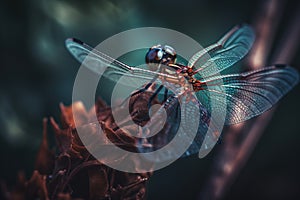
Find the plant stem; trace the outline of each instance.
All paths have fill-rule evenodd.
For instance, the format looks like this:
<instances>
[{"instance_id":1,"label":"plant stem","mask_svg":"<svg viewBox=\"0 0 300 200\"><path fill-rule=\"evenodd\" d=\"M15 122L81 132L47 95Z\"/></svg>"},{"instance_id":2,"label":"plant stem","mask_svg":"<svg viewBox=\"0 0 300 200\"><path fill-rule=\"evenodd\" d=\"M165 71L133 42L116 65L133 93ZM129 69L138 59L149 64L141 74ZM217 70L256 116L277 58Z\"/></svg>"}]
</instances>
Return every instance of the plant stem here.
<instances>
[{"instance_id":1,"label":"plant stem","mask_svg":"<svg viewBox=\"0 0 300 200\"><path fill-rule=\"evenodd\" d=\"M212 172L208 179L207 183L199 195L199 199L219 199L223 197L237 177L240 171L244 166L251 154L257 142L267 126L275 109L274 108L256 118L246 122L231 126L224 132L223 145L219 147L212 168ZM248 59L251 69L257 69L263 67L270 56L269 55L270 50L280 18L283 12L284 1L269 0L264 2L259 10L255 20L254 27L257 33L257 38L252 50ZM300 13L296 9L296 13L285 32L284 36L272 60L271 64L279 61L285 63L289 63L295 54L298 45L300 32L300 26L298 25L300 17Z\"/></svg>"}]
</instances>

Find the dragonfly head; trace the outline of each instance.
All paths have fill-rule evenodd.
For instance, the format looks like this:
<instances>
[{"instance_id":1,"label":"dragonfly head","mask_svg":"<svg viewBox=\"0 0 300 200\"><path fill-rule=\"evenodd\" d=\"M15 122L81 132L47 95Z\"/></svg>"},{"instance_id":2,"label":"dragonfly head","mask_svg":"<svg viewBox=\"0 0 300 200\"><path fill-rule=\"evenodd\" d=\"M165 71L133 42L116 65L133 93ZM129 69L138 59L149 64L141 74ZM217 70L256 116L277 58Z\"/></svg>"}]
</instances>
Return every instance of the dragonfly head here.
<instances>
[{"instance_id":1,"label":"dragonfly head","mask_svg":"<svg viewBox=\"0 0 300 200\"><path fill-rule=\"evenodd\" d=\"M174 64L176 59L176 53L174 49L170 46L166 45L162 46L163 45L156 45L152 47L151 47L147 53L146 56L146 62L148 65L157 64L162 64L166 65L170 64Z\"/></svg>"}]
</instances>

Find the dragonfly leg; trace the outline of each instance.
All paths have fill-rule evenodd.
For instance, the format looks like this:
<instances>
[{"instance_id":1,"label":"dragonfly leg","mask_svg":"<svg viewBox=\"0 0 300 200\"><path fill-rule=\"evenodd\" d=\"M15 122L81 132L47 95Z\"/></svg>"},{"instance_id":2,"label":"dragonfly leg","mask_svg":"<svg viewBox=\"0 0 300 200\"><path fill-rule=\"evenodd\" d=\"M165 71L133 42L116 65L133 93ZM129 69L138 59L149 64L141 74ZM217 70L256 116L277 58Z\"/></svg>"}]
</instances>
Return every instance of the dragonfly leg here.
<instances>
[{"instance_id":1,"label":"dragonfly leg","mask_svg":"<svg viewBox=\"0 0 300 200\"><path fill-rule=\"evenodd\" d=\"M156 77L152 77L154 78L143 88L137 91L130 95L132 96L129 97L132 97L143 92L144 92L150 88L150 86L152 86L157 78L157 76L154 76Z\"/></svg>"},{"instance_id":2,"label":"dragonfly leg","mask_svg":"<svg viewBox=\"0 0 300 200\"><path fill-rule=\"evenodd\" d=\"M163 88L163 85L160 85L159 87L155 92L149 99L148 104L148 108L152 107L151 106L151 104L154 99Z\"/></svg>"},{"instance_id":3,"label":"dragonfly leg","mask_svg":"<svg viewBox=\"0 0 300 200\"><path fill-rule=\"evenodd\" d=\"M167 99L168 97L168 93L170 91L166 88L165 87L164 96L164 103Z\"/></svg>"},{"instance_id":4,"label":"dragonfly leg","mask_svg":"<svg viewBox=\"0 0 300 200\"><path fill-rule=\"evenodd\" d=\"M154 83L157 78L158 77L154 77L144 88L140 89L139 90L134 92L122 102L120 106L123 106L127 100L134 96L144 92L148 90Z\"/></svg>"},{"instance_id":5,"label":"dragonfly leg","mask_svg":"<svg viewBox=\"0 0 300 200\"><path fill-rule=\"evenodd\" d=\"M130 97L132 97L136 95L146 91L146 90L150 88L151 85L152 87L153 82L149 82L145 87L131 94Z\"/></svg>"}]
</instances>

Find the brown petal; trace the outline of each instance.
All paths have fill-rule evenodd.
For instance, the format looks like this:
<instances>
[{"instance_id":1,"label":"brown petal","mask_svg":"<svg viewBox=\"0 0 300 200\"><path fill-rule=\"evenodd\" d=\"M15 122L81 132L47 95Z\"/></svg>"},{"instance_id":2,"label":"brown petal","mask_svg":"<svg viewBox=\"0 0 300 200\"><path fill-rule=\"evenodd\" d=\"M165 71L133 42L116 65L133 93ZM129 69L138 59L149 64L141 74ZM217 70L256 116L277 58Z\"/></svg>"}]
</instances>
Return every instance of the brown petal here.
<instances>
[{"instance_id":1,"label":"brown petal","mask_svg":"<svg viewBox=\"0 0 300 200\"><path fill-rule=\"evenodd\" d=\"M49 174L52 172L54 165L54 152L49 150L48 146L47 131L47 122L48 122L47 118L44 118L43 121L43 136L40 147L39 151L38 151L35 163L35 169L39 171L42 174Z\"/></svg>"}]
</instances>

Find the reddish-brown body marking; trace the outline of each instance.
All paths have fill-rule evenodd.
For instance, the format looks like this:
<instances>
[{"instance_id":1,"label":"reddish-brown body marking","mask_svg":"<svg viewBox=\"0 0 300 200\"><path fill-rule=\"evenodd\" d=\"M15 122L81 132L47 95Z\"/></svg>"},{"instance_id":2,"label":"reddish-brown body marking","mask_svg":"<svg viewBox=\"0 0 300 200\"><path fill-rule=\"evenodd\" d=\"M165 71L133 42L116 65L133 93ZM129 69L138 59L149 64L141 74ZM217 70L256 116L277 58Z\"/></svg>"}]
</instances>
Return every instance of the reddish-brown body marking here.
<instances>
[{"instance_id":1,"label":"reddish-brown body marking","mask_svg":"<svg viewBox=\"0 0 300 200\"><path fill-rule=\"evenodd\" d=\"M194 72L197 70L193 67L187 66L179 64L170 64L167 66L173 67L171 68L176 69L177 74L179 74L183 76L188 82L188 83L192 85L194 93L195 92L196 92L204 89L205 83L200 81L193 77L197 72Z\"/></svg>"}]
</instances>

